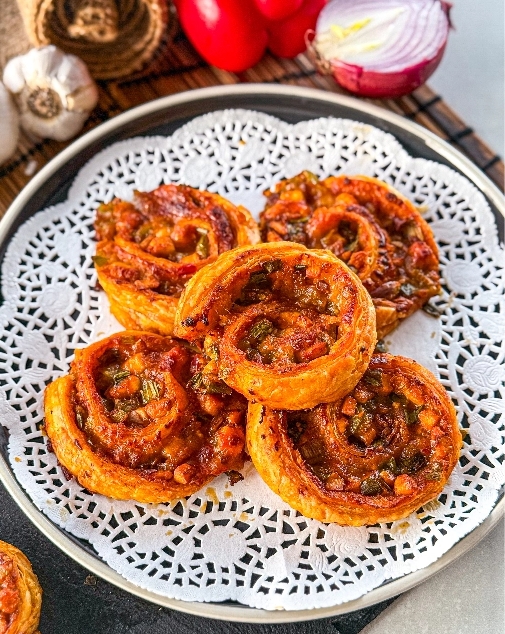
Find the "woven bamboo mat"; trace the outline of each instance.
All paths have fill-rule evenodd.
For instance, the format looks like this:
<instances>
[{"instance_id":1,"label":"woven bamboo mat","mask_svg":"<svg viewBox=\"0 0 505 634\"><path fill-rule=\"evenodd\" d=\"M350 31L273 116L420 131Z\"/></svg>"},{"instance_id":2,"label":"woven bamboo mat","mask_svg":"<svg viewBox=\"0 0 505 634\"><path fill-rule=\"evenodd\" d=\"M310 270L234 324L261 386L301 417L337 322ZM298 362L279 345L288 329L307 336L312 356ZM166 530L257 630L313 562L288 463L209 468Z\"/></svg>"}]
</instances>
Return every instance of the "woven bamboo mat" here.
<instances>
[{"instance_id":1,"label":"woven bamboo mat","mask_svg":"<svg viewBox=\"0 0 505 634\"><path fill-rule=\"evenodd\" d=\"M346 93L331 78L320 76L304 54L293 60L280 59L268 54L256 67L238 75L209 66L195 52L180 30L164 56L159 56L147 75L131 76L128 80L99 82L100 99L99 104L86 124L83 133L101 123L130 108L162 96L203 87L229 84L259 82L295 85L315 88L335 93ZM453 145L469 157L502 191L504 186L504 163L444 101L426 85L408 96L397 99L366 100L419 123ZM35 173L68 144L49 140L35 142L22 134L17 153L10 162L0 167L0 217L4 213L14 198Z\"/></svg>"}]
</instances>

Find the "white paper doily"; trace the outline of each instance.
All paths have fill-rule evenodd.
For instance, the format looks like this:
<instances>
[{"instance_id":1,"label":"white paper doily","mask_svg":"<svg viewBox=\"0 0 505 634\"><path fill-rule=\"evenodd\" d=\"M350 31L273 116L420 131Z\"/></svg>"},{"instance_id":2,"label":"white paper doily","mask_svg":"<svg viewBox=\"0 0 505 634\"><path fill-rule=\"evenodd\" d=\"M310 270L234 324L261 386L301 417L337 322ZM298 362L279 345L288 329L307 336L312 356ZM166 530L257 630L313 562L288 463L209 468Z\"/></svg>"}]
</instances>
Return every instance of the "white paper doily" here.
<instances>
[{"instance_id":1,"label":"white paper doily","mask_svg":"<svg viewBox=\"0 0 505 634\"><path fill-rule=\"evenodd\" d=\"M504 331L502 278L503 252L499 247L493 215L481 193L465 178L443 165L410 157L392 136L371 126L348 120L326 118L291 125L256 111L232 110L216 112L195 119L169 137L140 137L112 145L93 158L78 174L65 202L41 211L21 226L9 245L2 269L2 293L5 300L0 310L4 336L0 346L0 367L4 380L0 393L0 421L9 431L9 458L16 477L39 509L66 531L89 542L101 558L131 582L162 595L185 600L214 601L233 599L254 607L294 609L324 607L355 599L386 581L430 565L489 515L495 504L505 477L502 469L504 425L500 419L504 394L504 352L500 342ZM387 338L389 351L414 358L436 374L456 402L460 424L467 431L459 463L441 497L405 520L361 529L327 525L300 516L268 490L250 464L244 469L245 480L231 488L222 476L193 497L175 504L146 505L116 501L84 491L74 480L66 481L38 428L43 418L44 384L67 372L75 349L122 328L110 315L106 295L95 289L93 219L97 205L116 196L129 199L134 188L147 191L167 182L183 183L217 192L257 213L263 207L262 191L284 177L292 176L306 168L323 177L337 172L374 175L392 184L424 209L440 248L444 292L435 302L444 315L438 320L418 311Z\"/></svg>"}]
</instances>

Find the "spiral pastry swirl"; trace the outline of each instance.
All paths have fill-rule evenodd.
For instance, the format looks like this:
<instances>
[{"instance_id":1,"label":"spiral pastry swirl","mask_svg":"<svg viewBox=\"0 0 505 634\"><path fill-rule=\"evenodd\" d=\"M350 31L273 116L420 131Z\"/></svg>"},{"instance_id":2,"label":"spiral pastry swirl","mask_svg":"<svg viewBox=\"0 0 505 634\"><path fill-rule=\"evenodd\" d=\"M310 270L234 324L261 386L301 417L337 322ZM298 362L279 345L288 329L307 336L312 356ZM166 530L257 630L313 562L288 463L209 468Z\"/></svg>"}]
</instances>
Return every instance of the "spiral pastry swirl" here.
<instances>
[{"instance_id":1,"label":"spiral pastry swirl","mask_svg":"<svg viewBox=\"0 0 505 634\"><path fill-rule=\"evenodd\" d=\"M245 207L237 207L219 195L197 190L187 186L170 184L161 186L149 193L136 192L132 203L116 199L99 207L95 222L96 237L99 242L94 260L99 282L109 297L112 312L124 327L149 331L167 335L172 334L174 315L178 300L187 282L196 271L216 259L219 254L237 246L256 243L259 239L257 225Z\"/></svg>"},{"instance_id":2,"label":"spiral pastry swirl","mask_svg":"<svg viewBox=\"0 0 505 634\"><path fill-rule=\"evenodd\" d=\"M25 555L18 549L10 544L0 541L0 634L35 634L39 623L42 597L42 589L29 561Z\"/></svg>"},{"instance_id":3,"label":"spiral pastry swirl","mask_svg":"<svg viewBox=\"0 0 505 634\"><path fill-rule=\"evenodd\" d=\"M231 387L251 400L274 408L303 409L336 399L352 389L366 368L376 342L374 309L370 298L357 277L331 253L321 250L309 250L299 244L282 242L240 248L221 255L214 263L198 272L188 284L181 298L175 320L175 334L194 342L204 341L206 352L215 359L220 377Z\"/></svg>"},{"instance_id":4,"label":"spiral pastry swirl","mask_svg":"<svg viewBox=\"0 0 505 634\"><path fill-rule=\"evenodd\" d=\"M376 312L378 338L383 337L440 291L438 268L438 251L430 228L410 201L388 185L376 179L360 176L353 177L339 176L320 181L307 171L293 178L278 183L274 189L265 191L268 201L261 215L260 226L263 239L267 241L291 240L313 248L327 248L344 261L357 273L373 299Z\"/></svg>"},{"instance_id":5,"label":"spiral pastry swirl","mask_svg":"<svg viewBox=\"0 0 505 634\"><path fill-rule=\"evenodd\" d=\"M213 363L183 342L149 333L124 331L77 351L70 374L58 379L47 387L45 396L46 430L59 463L87 489L118 499L130 499L142 502L162 502L192 494L219 473L241 469L244 459L244 445L245 401L219 380Z\"/></svg>"},{"instance_id":6,"label":"spiral pastry swirl","mask_svg":"<svg viewBox=\"0 0 505 634\"><path fill-rule=\"evenodd\" d=\"M255 466L267 485L292 507L308 517L327 522L336 522L343 525L368 525L404 518L440 493L457 461L461 445L461 437L453 405L445 390L431 373L412 360L397 356L382 354L373 356L368 369L353 390L343 398L302 412L269 409L257 404L249 404L247 427L247 447Z\"/></svg>"}]
</instances>

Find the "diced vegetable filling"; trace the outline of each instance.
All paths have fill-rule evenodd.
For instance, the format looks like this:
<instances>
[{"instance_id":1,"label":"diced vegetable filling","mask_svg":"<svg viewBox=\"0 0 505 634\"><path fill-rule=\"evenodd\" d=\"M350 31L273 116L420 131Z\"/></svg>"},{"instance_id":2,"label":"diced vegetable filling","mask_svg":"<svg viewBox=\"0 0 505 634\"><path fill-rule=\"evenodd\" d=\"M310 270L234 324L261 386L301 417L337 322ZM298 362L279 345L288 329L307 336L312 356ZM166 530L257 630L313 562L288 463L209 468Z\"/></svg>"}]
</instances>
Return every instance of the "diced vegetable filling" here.
<instances>
[{"instance_id":1,"label":"diced vegetable filling","mask_svg":"<svg viewBox=\"0 0 505 634\"><path fill-rule=\"evenodd\" d=\"M152 455L150 440L146 445L146 459L132 444L132 455L110 446L93 431L97 421L92 421L87 410L75 397L75 418L77 426L85 432L96 449L112 455L117 461L132 467L152 468L172 472L175 481L186 484L203 472L220 474L223 470L240 468L243 460L245 399L231 390L217 375L216 364L188 344L158 337L139 338L127 335L117 340L117 347L108 348L98 360L93 372L95 384L108 427L117 425L117 437L124 444L129 433L140 434L153 429L171 429L170 433L161 444L161 450ZM159 440L159 432L153 431L153 443Z\"/></svg>"},{"instance_id":2,"label":"diced vegetable filling","mask_svg":"<svg viewBox=\"0 0 505 634\"><path fill-rule=\"evenodd\" d=\"M254 319L238 343L238 347L244 352L248 360L264 364L289 364L306 363L328 354L338 337L338 309L335 303L330 300L331 290L327 281L310 278L307 273L308 268L306 264L295 264L290 267L286 266L279 260L271 260L263 263L260 269L250 273L248 281L242 288L233 308L234 313L240 313L246 308L261 302L264 307L263 316Z\"/></svg>"},{"instance_id":3,"label":"diced vegetable filling","mask_svg":"<svg viewBox=\"0 0 505 634\"><path fill-rule=\"evenodd\" d=\"M413 396L405 387L402 376L375 368L367 371L351 394L344 398L340 403L320 407L308 412L287 413L287 432L294 445L306 463L329 491L349 491L368 496L387 495L409 495L417 489L416 478L421 477L427 481L438 481L442 477L444 457L448 441L440 425L440 413L428 407L421 392L415 391ZM335 423L330 425L328 417ZM346 459L351 454L352 460Z\"/></svg>"}]
</instances>

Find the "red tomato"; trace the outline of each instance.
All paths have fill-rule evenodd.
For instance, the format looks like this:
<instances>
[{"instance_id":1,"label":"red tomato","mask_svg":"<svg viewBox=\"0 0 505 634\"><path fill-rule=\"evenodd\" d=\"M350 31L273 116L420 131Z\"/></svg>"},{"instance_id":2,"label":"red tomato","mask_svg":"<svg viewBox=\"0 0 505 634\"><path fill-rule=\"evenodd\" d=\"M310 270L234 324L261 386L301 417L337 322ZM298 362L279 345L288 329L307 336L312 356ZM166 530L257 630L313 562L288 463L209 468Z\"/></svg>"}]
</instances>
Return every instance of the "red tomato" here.
<instances>
[{"instance_id":1,"label":"red tomato","mask_svg":"<svg viewBox=\"0 0 505 634\"><path fill-rule=\"evenodd\" d=\"M269 35L268 46L271 52L280 57L292 58L306 50L305 37L307 30L314 29L316 24L317 18L322 8L326 3L327 0L305 0L299 10L285 19L270 23L268 26Z\"/></svg>"},{"instance_id":2,"label":"red tomato","mask_svg":"<svg viewBox=\"0 0 505 634\"><path fill-rule=\"evenodd\" d=\"M262 57L266 48L268 36L263 17L259 12L253 0L184 0L178 0L179 20L188 38L199 53L207 62L227 71L240 72L254 66Z\"/></svg>"},{"instance_id":3,"label":"red tomato","mask_svg":"<svg viewBox=\"0 0 505 634\"><path fill-rule=\"evenodd\" d=\"M274 21L283 19L297 11L301 7L303 0L254 0L260 12L269 20Z\"/></svg>"}]
</instances>

